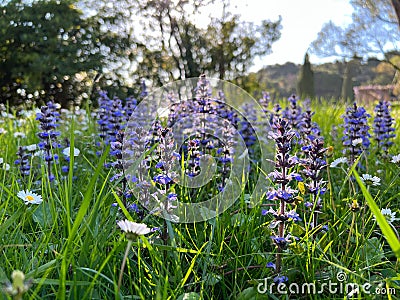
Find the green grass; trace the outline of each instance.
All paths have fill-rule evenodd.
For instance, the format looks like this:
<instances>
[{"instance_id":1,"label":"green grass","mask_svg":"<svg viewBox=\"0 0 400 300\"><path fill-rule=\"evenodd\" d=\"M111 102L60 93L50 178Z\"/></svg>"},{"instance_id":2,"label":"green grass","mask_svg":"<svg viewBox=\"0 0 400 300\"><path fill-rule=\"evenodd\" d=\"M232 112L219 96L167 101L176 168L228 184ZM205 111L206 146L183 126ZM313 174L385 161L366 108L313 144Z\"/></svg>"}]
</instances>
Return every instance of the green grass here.
<instances>
[{"instance_id":1,"label":"green grass","mask_svg":"<svg viewBox=\"0 0 400 300\"><path fill-rule=\"evenodd\" d=\"M73 120L66 120L61 127L63 137L69 137L71 145L81 149L81 154L69 162L70 172L64 175L60 170L62 163L54 166L56 182L46 181L45 168L37 168L29 178L22 179L17 166L13 166L18 146L37 143L37 124L33 117L27 118L24 124L17 124L15 119L3 118L1 126L8 132L0 136L0 147L4 160L11 165L10 171L0 170L0 282L9 283L12 270L22 270L33 283L26 295L26 299L247 299L345 299L345 294L325 292L321 295L303 295L257 294L257 286L266 279L270 283L275 274L264 265L275 259L275 250L271 240L270 217L261 215L262 206L249 207L249 197L256 178L264 175L262 170L254 169L249 182L233 206L213 219L193 224L166 223L169 238L165 245L157 233L142 237L130 247L120 292L117 287L121 264L128 241L116 225L117 220L126 219L145 223L150 227L164 227L164 219L146 213L143 219L125 209L118 195L119 184L108 180L114 171L103 167L108 152L100 157L96 155L96 122L90 117L79 116ZM320 284L329 280L337 283L336 274L341 271L347 275L347 282L360 284L369 283L374 287L394 288L397 295L375 295L361 294L355 299L397 299L399 293L399 243L396 222L391 227L380 214L380 208L388 207L399 214L400 178L399 167L377 156L373 149L363 159L366 169L358 172L380 176L382 180L379 187L366 187L359 183L357 172L342 168L330 168L324 173L329 189L323 197L323 212L320 216L320 223L329 225L329 230L318 234L316 238L304 222L290 225L289 231L300 238L283 253L283 269L290 282ZM314 121L318 122L325 137L326 144L335 147L330 161L341 156L341 116L345 106L324 101L313 105L315 112ZM30 189L43 196L44 202L36 206L26 206L16 195L21 189ZM400 153L399 121L396 129L397 137L390 154ZM297 210L303 220L310 220L311 214L300 203ZM357 212L349 209L355 199L361 208ZM26 138L12 138L15 131L25 132ZM31 160L35 166L40 164L40 159L36 157ZM275 203L262 199L258 199L265 205ZM10 299L4 293L0 293L0 299ZM122 208L113 207L111 203L117 203Z\"/></svg>"}]
</instances>

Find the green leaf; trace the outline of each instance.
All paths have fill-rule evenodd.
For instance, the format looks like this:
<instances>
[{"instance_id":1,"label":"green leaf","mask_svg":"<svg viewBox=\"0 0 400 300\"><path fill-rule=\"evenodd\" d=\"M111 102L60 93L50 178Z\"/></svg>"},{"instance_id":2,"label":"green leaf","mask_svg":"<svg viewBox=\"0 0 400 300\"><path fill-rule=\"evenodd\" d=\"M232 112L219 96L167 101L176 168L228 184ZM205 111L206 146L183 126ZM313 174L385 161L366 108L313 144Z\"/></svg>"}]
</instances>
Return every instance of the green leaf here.
<instances>
[{"instance_id":1,"label":"green leaf","mask_svg":"<svg viewBox=\"0 0 400 300\"><path fill-rule=\"evenodd\" d=\"M371 210L374 215L381 230L391 248L398 259L400 258L400 243L396 235L384 216L381 213L380 209L367 189L361 180L360 177L355 169L356 162L352 167L352 171L355 178L360 187L363 194Z\"/></svg>"},{"instance_id":2,"label":"green leaf","mask_svg":"<svg viewBox=\"0 0 400 300\"><path fill-rule=\"evenodd\" d=\"M203 278L206 285L214 285L218 283L222 278L222 277L223 276L212 273L207 273Z\"/></svg>"},{"instance_id":3,"label":"green leaf","mask_svg":"<svg viewBox=\"0 0 400 300\"><path fill-rule=\"evenodd\" d=\"M33 221L39 224L40 225L42 229L44 229L51 226L53 222L53 220L49 204L47 202L43 202L33 211L32 218L33 216Z\"/></svg>"},{"instance_id":4,"label":"green leaf","mask_svg":"<svg viewBox=\"0 0 400 300\"><path fill-rule=\"evenodd\" d=\"M258 292L256 287L249 287L244 290L238 295L236 299L239 300L260 300L269 299L269 296L265 294L262 294Z\"/></svg>"},{"instance_id":5,"label":"green leaf","mask_svg":"<svg viewBox=\"0 0 400 300\"><path fill-rule=\"evenodd\" d=\"M378 238L374 237L367 240L364 246L359 248L359 254L363 257L368 261L369 265L374 265L372 264L379 263L384 257L384 252L382 248L382 246Z\"/></svg>"}]
</instances>

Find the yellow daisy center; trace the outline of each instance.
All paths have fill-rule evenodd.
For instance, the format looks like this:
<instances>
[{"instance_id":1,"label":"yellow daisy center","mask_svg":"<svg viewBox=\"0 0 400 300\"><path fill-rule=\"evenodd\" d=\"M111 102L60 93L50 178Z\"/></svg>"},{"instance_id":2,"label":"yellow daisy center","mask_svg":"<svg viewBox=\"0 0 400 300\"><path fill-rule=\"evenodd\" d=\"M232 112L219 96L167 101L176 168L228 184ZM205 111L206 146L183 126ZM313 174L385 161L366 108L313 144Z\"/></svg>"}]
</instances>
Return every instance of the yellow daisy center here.
<instances>
[{"instance_id":1,"label":"yellow daisy center","mask_svg":"<svg viewBox=\"0 0 400 300\"><path fill-rule=\"evenodd\" d=\"M25 200L32 201L34 200L34 197L31 195L27 195L25 198L27 199Z\"/></svg>"}]
</instances>

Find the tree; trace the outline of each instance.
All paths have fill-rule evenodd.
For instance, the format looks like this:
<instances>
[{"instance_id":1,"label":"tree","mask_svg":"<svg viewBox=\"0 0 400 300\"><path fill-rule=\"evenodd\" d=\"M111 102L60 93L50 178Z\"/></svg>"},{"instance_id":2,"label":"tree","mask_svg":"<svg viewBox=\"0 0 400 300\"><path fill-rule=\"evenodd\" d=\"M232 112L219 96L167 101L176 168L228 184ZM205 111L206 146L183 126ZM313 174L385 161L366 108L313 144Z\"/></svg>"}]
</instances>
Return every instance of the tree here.
<instances>
[{"instance_id":1,"label":"tree","mask_svg":"<svg viewBox=\"0 0 400 300\"><path fill-rule=\"evenodd\" d=\"M255 57L268 54L271 50L272 44L280 38L281 18L274 22L267 20L263 20L259 26L251 22L244 22L240 20L240 15L234 15L229 12L229 4L224 1L221 18L213 18L207 29L207 36L214 37L208 40L209 44L208 52L211 58L211 61L207 68L210 72L216 73L220 79L228 78L232 79L243 76L248 70L252 64Z\"/></svg>"},{"instance_id":2,"label":"tree","mask_svg":"<svg viewBox=\"0 0 400 300\"><path fill-rule=\"evenodd\" d=\"M115 34L103 31L95 15L84 19L82 13L75 5L76 1L69 0L63 1L50 0L34 1L11 0L3 3L0 9L0 88L2 102L8 101L12 103L17 99L54 99L65 105L69 101L75 101L77 81L75 75L79 73L102 72L103 66L112 63L112 56L122 52L128 45Z\"/></svg>"},{"instance_id":3,"label":"tree","mask_svg":"<svg viewBox=\"0 0 400 300\"><path fill-rule=\"evenodd\" d=\"M400 0L391 0L393 8L394 8L397 18L398 26L399 24L399 30L400 28Z\"/></svg>"},{"instance_id":4,"label":"tree","mask_svg":"<svg viewBox=\"0 0 400 300\"><path fill-rule=\"evenodd\" d=\"M297 92L299 96L304 97L308 97L312 98L315 96L314 83L314 73L311 67L311 64L309 60L309 56L307 52L304 59L304 63L301 68L299 78L297 85Z\"/></svg>"},{"instance_id":5,"label":"tree","mask_svg":"<svg viewBox=\"0 0 400 300\"><path fill-rule=\"evenodd\" d=\"M325 24L319 33L317 38L311 45L312 52L319 56L332 56L346 58L350 58L355 55L365 58L372 56L376 56L381 57L395 68L400 71L400 66L393 62L390 52L400 54L400 35L398 14L399 0L386 1L388 0L352 0L351 3L354 9L352 17L353 22L345 28L340 27L336 25L331 21Z\"/></svg>"},{"instance_id":6,"label":"tree","mask_svg":"<svg viewBox=\"0 0 400 300\"><path fill-rule=\"evenodd\" d=\"M360 59L356 57L353 58L353 59L346 63L346 66L343 78L342 86L341 91L341 98L345 100L354 100L354 96L353 87L355 86L354 77L356 75L358 68Z\"/></svg>"},{"instance_id":7,"label":"tree","mask_svg":"<svg viewBox=\"0 0 400 300\"><path fill-rule=\"evenodd\" d=\"M129 2L133 3L131 15L139 19L138 28L132 37L131 43L133 48L138 49L134 58L132 55L132 61L131 77L147 77L157 84L163 84L170 81L194 77L206 72L211 76L233 79L247 72L255 57L266 54L270 51L272 43L280 37L280 20L273 22L265 20L259 25L248 22L241 22L240 16L229 14L228 9L229 5L224 2L224 10L221 18L212 17L210 25L205 28L200 27L193 22L199 15L201 9L213 2L208 0L189 1L185 0L170 1L166 0L161 1L157 0L138 0Z\"/></svg>"}]
</instances>

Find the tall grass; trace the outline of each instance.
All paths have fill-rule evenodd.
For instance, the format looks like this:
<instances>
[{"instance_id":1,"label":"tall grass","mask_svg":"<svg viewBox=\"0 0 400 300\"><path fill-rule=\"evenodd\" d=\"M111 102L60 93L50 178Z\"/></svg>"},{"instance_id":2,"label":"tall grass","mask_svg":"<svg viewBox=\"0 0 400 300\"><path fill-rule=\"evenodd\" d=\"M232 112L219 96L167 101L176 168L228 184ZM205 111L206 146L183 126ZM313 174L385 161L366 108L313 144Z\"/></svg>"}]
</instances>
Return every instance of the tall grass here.
<instances>
[{"instance_id":1,"label":"tall grass","mask_svg":"<svg viewBox=\"0 0 400 300\"><path fill-rule=\"evenodd\" d=\"M109 181L112 171L103 167L108 155L106 150L101 157L95 155L96 124L87 110L86 125L82 126L82 120L69 119L62 128L64 137L69 137L72 146L81 149L81 155L70 160L69 165L70 172L62 177L59 164L54 166L57 177L55 182L46 181L46 169L38 167L30 177L22 179L16 166L11 166L10 171L0 170L0 282L7 283L13 270L21 269L33 282L25 298L35 299L268 299L345 299L344 293L333 294L325 290L322 295L303 294L299 295L257 294L257 286L266 278L271 282L273 275L271 269L266 268L266 263L274 260L275 250L270 238L270 217L262 216L260 206L252 207L248 206L252 180L234 205L223 213L208 221L192 224L168 224L169 243L165 245L157 232L135 242L130 249L120 292L117 287L120 268L127 242L115 223L122 218L145 223L150 227L162 227L164 223L161 218L146 213L143 219L125 209L118 195L118 184ZM380 214L379 209L388 207L399 212L399 167L376 156L374 151L369 151L365 168L359 172L377 175L383 180L381 186L367 188L360 183L358 175L354 173L357 182L353 181L351 171L344 168L329 168L325 176L329 189L323 197L323 213L319 216L321 224L328 224L329 229L314 239L312 230L303 224L293 224L289 231L300 237L283 255L283 267L291 283L321 283L330 280L337 282L336 274L341 271L347 273L347 282L360 284L371 283L373 287L395 288L398 294L399 252L396 221L391 228ZM12 118L3 118L1 126L8 132L0 136L0 150L5 161L12 164L18 146L38 143L35 117L27 117L22 125ZM322 101L314 106L316 113L314 120L319 123L327 145L335 147L332 159L342 156L340 116L344 111L343 105ZM42 195L44 202L36 206L26 206L16 195L21 189L30 189ZM399 153L400 134L398 134L391 154ZM312 214L298 206L303 220L308 220ZM358 294L357 299L381 298L376 295ZM353 212L350 208L354 200L358 202L361 210ZM17 131L25 132L26 137L17 139L12 136ZM251 178L264 175L261 170L255 169ZM39 166L39 158L34 157L33 164ZM386 295L382 298L395 299L396 295ZM275 204L263 199L264 206ZM5 294L1 294L1 299L9 299Z\"/></svg>"}]
</instances>

